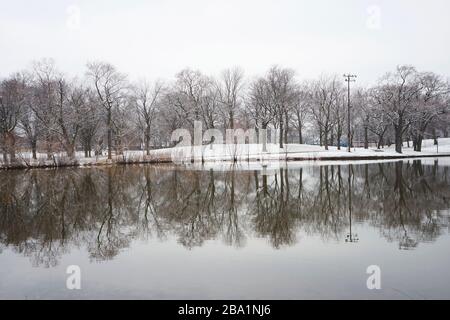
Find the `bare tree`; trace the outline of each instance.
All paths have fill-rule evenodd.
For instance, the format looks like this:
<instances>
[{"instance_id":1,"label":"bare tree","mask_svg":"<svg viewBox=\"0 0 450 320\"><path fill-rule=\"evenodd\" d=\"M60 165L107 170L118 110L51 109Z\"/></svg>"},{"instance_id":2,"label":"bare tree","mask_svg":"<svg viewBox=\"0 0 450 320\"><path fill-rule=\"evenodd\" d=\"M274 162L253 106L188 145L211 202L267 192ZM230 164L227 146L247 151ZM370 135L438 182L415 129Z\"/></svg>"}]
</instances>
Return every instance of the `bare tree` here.
<instances>
[{"instance_id":1,"label":"bare tree","mask_svg":"<svg viewBox=\"0 0 450 320\"><path fill-rule=\"evenodd\" d=\"M329 147L329 136L335 124L334 111L338 103L342 87L336 76L332 77L323 77L313 83L313 102L311 108L311 115L314 121L318 125L321 144L323 144L328 151Z\"/></svg>"},{"instance_id":2,"label":"bare tree","mask_svg":"<svg viewBox=\"0 0 450 320\"><path fill-rule=\"evenodd\" d=\"M118 72L114 66L108 63L102 62L92 62L87 64L87 76L91 79L99 101L105 112L106 116L107 143L108 153L108 159L112 159L113 121L112 117L114 108L118 105L119 101L123 98L125 88L127 87L126 76Z\"/></svg>"},{"instance_id":3,"label":"bare tree","mask_svg":"<svg viewBox=\"0 0 450 320\"><path fill-rule=\"evenodd\" d=\"M299 143L303 144L304 140L303 137L303 133L309 117L310 108L311 108L312 97L310 89L306 83L297 88L293 103L293 111L292 126L296 129L298 133Z\"/></svg>"},{"instance_id":4,"label":"bare tree","mask_svg":"<svg viewBox=\"0 0 450 320\"><path fill-rule=\"evenodd\" d=\"M418 73L414 67L410 66L398 66L395 72L386 74L381 80L375 92L375 97L378 103L382 108L384 113L393 126L395 138L395 149L397 153L402 153L403 136L408 129L411 123L411 116L414 109L414 104L417 96L423 87L418 76Z\"/></svg>"},{"instance_id":5,"label":"bare tree","mask_svg":"<svg viewBox=\"0 0 450 320\"><path fill-rule=\"evenodd\" d=\"M86 157L91 157L94 144L94 140L97 134L100 130L101 124L102 124L101 119L102 119L100 110L97 104L98 99L97 98L96 93L88 88L85 92L85 103L81 106L80 121L81 126L80 128L79 139L83 148ZM97 145L102 145L102 140L101 138Z\"/></svg>"},{"instance_id":6,"label":"bare tree","mask_svg":"<svg viewBox=\"0 0 450 320\"><path fill-rule=\"evenodd\" d=\"M388 118L385 114L383 109L380 105L376 103L375 97L376 91L370 90L368 94L369 94L367 104L365 111L368 118L367 127L370 132L376 137L377 141L377 149L381 149L385 136L388 132L389 128L391 127L391 123Z\"/></svg>"},{"instance_id":7,"label":"bare tree","mask_svg":"<svg viewBox=\"0 0 450 320\"><path fill-rule=\"evenodd\" d=\"M34 99L30 106L33 112L33 117L37 119L42 127L42 133L47 155L47 159L51 159L55 141L54 120L53 116L56 112L57 90L57 83L56 79L60 76L53 59L46 58L33 62L33 75Z\"/></svg>"},{"instance_id":8,"label":"bare tree","mask_svg":"<svg viewBox=\"0 0 450 320\"><path fill-rule=\"evenodd\" d=\"M55 112L50 115L54 118L55 127L51 130L54 130L58 139L63 146L69 158L75 158L75 151L78 135L82 126L81 120L82 116L83 108L86 103L86 93L85 88L74 81L71 83L66 82L62 77L57 80L57 100L55 106Z\"/></svg>"},{"instance_id":9,"label":"bare tree","mask_svg":"<svg viewBox=\"0 0 450 320\"><path fill-rule=\"evenodd\" d=\"M228 128L234 129L235 125L235 118L238 110L241 104L241 101L244 82L244 73L242 69L235 67L237 68L224 70L217 84L221 105L223 106L222 111L226 116L226 122L224 126Z\"/></svg>"},{"instance_id":10,"label":"bare tree","mask_svg":"<svg viewBox=\"0 0 450 320\"><path fill-rule=\"evenodd\" d=\"M341 151L342 138L344 131L345 124L348 120L347 113L347 104L346 99L348 99L346 94L345 93L341 93L337 99L336 104L334 110L334 116L333 114L335 124L334 131L336 133L336 137L337 149Z\"/></svg>"},{"instance_id":11,"label":"bare tree","mask_svg":"<svg viewBox=\"0 0 450 320\"><path fill-rule=\"evenodd\" d=\"M279 131L280 135L279 140L280 148L283 148L283 141L287 144L287 137L289 121L289 113L293 105L295 98L295 83L294 78L295 72L291 69L283 69L277 66L273 66L269 71L267 75L267 81L269 85L271 97L274 108Z\"/></svg>"},{"instance_id":12,"label":"bare tree","mask_svg":"<svg viewBox=\"0 0 450 320\"><path fill-rule=\"evenodd\" d=\"M49 158L53 148L51 144L53 141L58 142L65 150L69 158L74 159L77 139L81 124L81 118L82 107L85 102L85 89L75 80L71 81L67 81L63 75L56 68L53 60L43 60L35 63L34 68L35 82L34 82L36 97L29 105L34 114L26 115L22 118L21 122L32 144L35 144L36 129L32 121L36 118L44 129L47 146L47 153Z\"/></svg>"},{"instance_id":13,"label":"bare tree","mask_svg":"<svg viewBox=\"0 0 450 320\"><path fill-rule=\"evenodd\" d=\"M123 151L131 146L137 145L136 140L140 141L140 131L138 134L134 125L136 122L135 117L136 115L132 113L130 114L129 110L133 110L134 104L132 96L128 95L124 95L116 101L116 104L112 110L113 111L112 116L113 121L112 121L114 144L114 148L117 155L123 155Z\"/></svg>"},{"instance_id":14,"label":"bare tree","mask_svg":"<svg viewBox=\"0 0 450 320\"><path fill-rule=\"evenodd\" d=\"M246 107L249 112L252 116L254 120L256 129L259 131L258 129L267 130L268 126L272 121L275 117L275 110L271 96L270 88L269 84L265 78L257 78L251 85L249 95L247 100ZM262 137L263 141L259 141L263 146L263 152L267 151L267 137L265 133Z\"/></svg>"},{"instance_id":15,"label":"bare tree","mask_svg":"<svg viewBox=\"0 0 450 320\"><path fill-rule=\"evenodd\" d=\"M16 139L15 130L24 108L25 94L25 84L24 80L20 74L16 74L0 83L0 137L3 147L3 158L4 162L7 162L7 154L9 154L11 163L15 161L15 149Z\"/></svg>"},{"instance_id":16,"label":"bare tree","mask_svg":"<svg viewBox=\"0 0 450 320\"><path fill-rule=\"evenodd\" d=\"M150 152L151 128L157 114L159 108L161 104L161 100L163 93L163 83L160 81L156 81L155 83L151 84L144 80L143 80L134 87L134 101L135 105L138 115L138 120L140 125L144 130L144 139L146 154L149 156Z\"/></svg>"},{"instance_id":17,"label":"bare tree","mask_svg":"<svg viewBox=\"0 0 450 320\"><path fill-rule=\"evenodd\" d=\"M185 113L186 119L193 129L194 126L194 121L202 121L202 104L205 100L205 96L209 85L211 84L210 80L199 71L195 71L190 69L186 69L177 74L177 78L174 89L179 93L176 103L176 107L180 109L179 112Z\"/></svg>"},{"instance_id":18,"label":"bare tree","mask_svg":"<svg viewBox=\"0 0 450 320\"><path fill-rule=\"evenodd\" d=\"M421 90L416 97L416 100L412 109L411 116L411 127L410 131L412 136L414 148L415 151L422 151L422 143L427 129L431 122L437 117L446 113L445 97L449 89L446 83L442 79L441 77L431 72L426 72L418 75L420 83Z\"/></svg>"},{"instance_id":19,"label":"bare tree","mask_svg":"<svg viewBox=\"0 0 450 320\"><path fill-rule=\"evenodd\" d=\"M221 109L220 111L221 106L220 94L216 87L210 85L206 90L205 94L202 100L201 108L202 112L202 119L207 129L213 129L217 127L220 123Z\"/></svg>"},{"instance_id":20,"label":"bare tree","mask_svg":"<svg viewBox=\"0 0 450 320\"><path fill-rule=\"evenodd\" d=\"M162 129L165 133L165 136L169 138L166 140L166 144L171 144L170 137L171 133L177 129L181 128L186 125L193 126L189 119L189 111L187 108L188 103L186 98L184 95L174 88L169 88L163 96L162 101L162 106L160 114L162 125Z\"/></svg>"},{"instance_id":21,"label":"bare tree","mask_svg":"<svg viewBox=\"0 0 450 320\"><path fill-rule=\"evenodd\" d=\"M361 126L363 130L364 142L364 149L369 149L369 132L370 120L372 112L373 105L369 101L370 99L368 91L359 87L354 93L352 98L353 104L353 113L357 113L356 117Z\"/></svg>"},{"instance_id":22,"label":"bare tree","mask_svg":"<svg viewBox=\"0 0 450 320\"><path fill-rule=\"evenodd\" d=\"M279 146L284 147L291 135L298 136L298 141L303 144L305 139L317 141L328 150L332 144L340 148L346 120L346 98L342 82L335 76L323 76L318 79L298 84L293 70L276 66L269 69L264 76L255 79L248 84L244 83L244 71L238 68L226 69L216 78L205 75L196 70L186 69L177 74L175 81L163 84L159 81L148 83L142 80L131 88L125 76L110 64L102 62L87 63L86 77L80 81L72 79L58 71L52 59L43 59L33 63L32 70L12 76L0 82L0 142L4 160L14 160L16 152L15 144L24 141L36 160L38 149L46 150L48 160L57 151L65 151L69 157L74 158L78 146L82 146L86 157L90 157L94 147L98 155L107 139L108 156L123 154L124 150L144 147L148 156L152 145L170 146L171 132L179 128L194 129L194 121L201 121L205 129L227 129L255 127L258 133L271 128L279 129ZM418 72L413 66L399 66L396 70L383 76L375 87L363 88L354 91L352 98L353 104L349 146L353 144L354 137L364 138L364 148L369 148L369 141L377 142L378 148L395 140L397 153L402 151L402 142L412 140L415 151L421 151L423 139L427 137L435 138L435 144L439 135L448 136L450 118L449 113L450 95L449 84L440 76L431 72ZM263 151L267 151L267 136L258 134L259 142L263 145ZM88 80L91 85L85 85L83 80Z\"/></svg>"},{"instance_id":23,"label":"bare tree","mask_svg":"<svg viewBox=\"0 0 450 320\"><path fill-rule=\"evenodd\" d=\"M37 158L37 145L39 137L43 131L43 127L39 120L36 116L34 112L32 107L35 103L35 87L30 84L26 86L26 95L24 107L23 111L20 117L18 126L24 133L27 141L32 152L32 158L36 160Z\"/></svg>"}]
</instances>

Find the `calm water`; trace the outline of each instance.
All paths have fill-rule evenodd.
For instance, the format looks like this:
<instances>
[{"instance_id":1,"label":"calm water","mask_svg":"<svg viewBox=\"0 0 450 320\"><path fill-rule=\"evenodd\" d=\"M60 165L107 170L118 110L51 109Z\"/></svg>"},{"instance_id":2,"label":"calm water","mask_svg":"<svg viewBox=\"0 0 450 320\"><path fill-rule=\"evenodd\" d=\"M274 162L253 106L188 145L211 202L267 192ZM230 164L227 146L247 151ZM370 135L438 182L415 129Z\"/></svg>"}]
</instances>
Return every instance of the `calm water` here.
<instances>
[{"instance_id":1,"label":"calm water","mask_svg":"<svg viewBox=\"0 0 450 320\"><path fill-rule=\"evenodd\" d=\"M0 298L93 298L210 299L323 299L344 298L379 299L383 298L406 299L450 298L450 173L444 159L367 164L319 165L292 163L281 168L262 168L258 165L227 166L198 169L164 166L138 166L88 169L68 169L0 172ZM82 290L66 290L66 268L70 265L80 265ZM368 291L366 268L377 264L381 269L382 290Z\"/></svg>"}]
</instances>

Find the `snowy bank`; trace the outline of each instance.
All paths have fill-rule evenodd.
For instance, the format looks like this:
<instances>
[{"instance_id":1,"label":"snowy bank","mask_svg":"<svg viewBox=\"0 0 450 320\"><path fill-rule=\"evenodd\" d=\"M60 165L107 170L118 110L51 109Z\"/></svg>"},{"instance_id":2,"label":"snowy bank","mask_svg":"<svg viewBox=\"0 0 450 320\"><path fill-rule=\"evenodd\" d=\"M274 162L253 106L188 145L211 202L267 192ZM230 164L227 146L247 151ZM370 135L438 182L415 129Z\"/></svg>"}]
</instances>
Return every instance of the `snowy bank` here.
<instances>
[{"instance_id":1,"label":"snowy bank","mask_svg":"<svg viewBox=\"0 0 450 320\"><path fill-rule=\"evenodd\" d=\"M371 148L367 149L361 148L353 148L348 153L345 147L340 150L336 147L331 147L327 150L320 146L312 145L289 144L281 148L277 145L273 144L268 144L266 150L263 150L262 146L257 144L221 145L212 145L155 150L151 153L153 158L159 159L163 162L169 162L173 160L180 163L191 162L215 162L266 161L277 161L328 160L360 160L395 159L429 157L444 156L450 156L450 139L440 139L438 148L431 139L424 141L424 146L422 152L417 152L410 148L404 148L403 153L397 153L393 147L379 150Z\"/></svg>"},{"instance_id":2,"label":"snowy bank","mask_svg":"<svg viewBox=\"0 0 450 320\"><path fill-rule=\"evenodd\" d=\"M335 147L331 147L327 150L320 146L312 145L289 144L281 148L274 144L268 144L264 151L260 144L241 144L221 145L217 144L191 147L182 147L152 150L148 156L142 151L126 151L121 155L113 156L113 160L108 160L106 156L101 156L86 158L83 152L77 152L75 159L69 159L63 154L54 154L50 160L46 154L38 153L36 161L32 158L30 153L19 153L16 160L12 163L6 163L0 162L0 169L39 168L47 168L77 166L100 166L120 164L159 163L167 163L184 164L193 162L198 163L233 162L262 162L273 163L277 161L335 161L342 160L346 161L355 160L389 160L411 158L444 157L450 157L450 138L439 139L439 147L435 146L433 140L424 140L423 152L417 152L410 148L404 148L403 154L398 153L391 147L380 150L374 149L352 148L350 153L343 148L339 150Z\"/></svg>"}]
</instances>

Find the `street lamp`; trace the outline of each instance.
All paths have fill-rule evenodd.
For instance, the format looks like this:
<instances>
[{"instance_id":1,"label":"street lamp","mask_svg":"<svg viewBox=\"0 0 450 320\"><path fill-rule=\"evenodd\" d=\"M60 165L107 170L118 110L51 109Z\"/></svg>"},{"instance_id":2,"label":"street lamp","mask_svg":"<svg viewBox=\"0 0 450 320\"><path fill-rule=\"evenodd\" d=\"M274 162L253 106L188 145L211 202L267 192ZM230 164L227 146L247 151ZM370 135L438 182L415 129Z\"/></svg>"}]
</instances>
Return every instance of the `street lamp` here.
<instances>
[{"instance_id":1,"label":"street lamp","mask_svg":"<svg viewBox=\"0 0 450 320\"><path fill-rule=\"evenodd\" d=\"M348 201L349 221L349 232L346 237L345 242L348 243L355 243L359 242L359 238L358 235L353 233L352 230L352 180L352 176L353 168L351 164L348 167Z\"/></svg>"},{"instance_id":2,"label":"street lamp","mask_svg":"<svg viewBox=\"0 0 450 320\"><path fill-rule=\"evenodd\" d=\"M350 120L351 122L350 111L351 106L350 99L350 83L352 82L356 82L357 75L348 74L344 74L345 81L348 83L348 108L347 112L348 120L347 118L348 124L348 128L347 126L348 131L347 136L347 143L348 145L347 150L350 154L351 150L351 127Z\"/></svg>"}]
</instances>

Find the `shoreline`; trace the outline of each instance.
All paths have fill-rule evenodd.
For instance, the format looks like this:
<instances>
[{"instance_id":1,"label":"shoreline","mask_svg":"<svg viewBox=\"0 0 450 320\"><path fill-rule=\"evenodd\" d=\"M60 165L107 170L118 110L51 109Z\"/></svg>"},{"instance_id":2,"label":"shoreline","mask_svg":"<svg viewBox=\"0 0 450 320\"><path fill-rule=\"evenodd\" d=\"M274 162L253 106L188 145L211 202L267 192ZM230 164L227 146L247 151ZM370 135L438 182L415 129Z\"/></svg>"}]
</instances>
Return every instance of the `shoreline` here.
<instances>
[{"instance_id":1,"label":"shoreline","mask_svg":"<svg viewBox=\"0 0 450 320\"><path fill-rule=\"evenodd\" d=\"M348 161L365 161L372 160L376 161L393 160L432 158L450 158L450 153L435 154L426 153L422 154L412 154L384 155L344 156L339 155L333 156L328 155L326 156L291 156L283 154L286 158L276 158L250 157L238 160L226 159L219 160L215 159L209 159L185 161L180 164L175 163L170 159L164 158L142 159L131 159L127 160L121 159L114 159L109 161L104 159L94 160L91 162L80 162L77 160L72 160L72 162L56 163L40 163L28 164L24 161L5 165L0 163L0 171L26 170L37 169L81 168L109 167L112 166L139 165L150 164L148 165L168 164L180 165L194 163L230 163L265 162L269 163L282 162L319 162L327 161L331 162ZM272 154L271 156L276 156Z\"/></svg>"}]
</instances>

